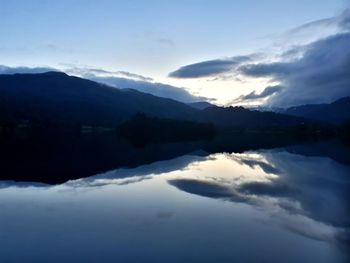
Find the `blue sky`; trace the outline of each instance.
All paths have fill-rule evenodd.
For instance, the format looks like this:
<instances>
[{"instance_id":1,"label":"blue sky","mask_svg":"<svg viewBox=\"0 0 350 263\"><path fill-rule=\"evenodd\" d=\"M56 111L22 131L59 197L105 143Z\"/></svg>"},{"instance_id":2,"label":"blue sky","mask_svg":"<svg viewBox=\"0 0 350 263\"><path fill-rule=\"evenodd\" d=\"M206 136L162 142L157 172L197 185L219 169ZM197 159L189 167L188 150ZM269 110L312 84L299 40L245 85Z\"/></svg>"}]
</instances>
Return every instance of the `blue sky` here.
<instances>
[{"instance_id":1,"label":"blue sky","mask_svg":"<svg viewBox=\"0 0 350 263\"><path fill-rule=\"evenodd\" d=\"M115 71L126 71L150 77L157 81L187 88L192 93L218 99L218 103L224 104L242 94L262 89L258 82L252 81L246 88L236 83L220 82L216 83L195 79L188 80L169 78L168 74L183 66L203 61L254 53L275 45L290 30L306 23L339 15L346 7L349 2L341 0L265 0L227 1L223 0L211 1L188 0L184 1L148 0L141 1L131 0L127 1L89 0L0 0L0 64L10 66L46 66L63 69L70 67L89 67ZM298 41L299 36L292 41ZM217 86L217 90L210 87Z\"/></svg>"}]
</instances>

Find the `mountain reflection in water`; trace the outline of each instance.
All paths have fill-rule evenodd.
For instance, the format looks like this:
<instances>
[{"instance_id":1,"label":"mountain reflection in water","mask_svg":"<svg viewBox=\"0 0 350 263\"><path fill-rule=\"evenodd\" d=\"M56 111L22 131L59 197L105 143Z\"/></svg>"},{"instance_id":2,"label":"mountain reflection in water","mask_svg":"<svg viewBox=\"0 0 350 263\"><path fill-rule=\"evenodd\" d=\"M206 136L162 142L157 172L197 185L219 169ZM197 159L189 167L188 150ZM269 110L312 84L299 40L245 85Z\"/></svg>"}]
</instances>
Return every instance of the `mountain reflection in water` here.
<instances>
[{"instance_id":1,"label":"mountain reflection in water","mask_svg":"<svg viewBox=\"0 0 350 263\"><path fill-rule=\"evenodd\" d=\"M212 262L216 260L220 262L343 262L349 261L350 193L350 165L342 155L332 154L326 157L320 150L312 151L323 146L318 143L273 149L248 151L240 153L208 153L199 150L168 160L162 160L132 168L121 168L84 178L70 180L62 184L54 185L0 181L0 204L2 208L0 244L2 248L0 259L9 260L22 260L27 257L35 261L46 260L55 255L53 261L93 260L98 250L102 261L141 262ZM34 224L42 224L43 228L36 228L35 236L31 229ZM69 231L73 233L60 233L58 239L52 239L58 231ZM19 245L25 247L20 255L15 253ZM66 249L65 253L60 254L54 248ZM34 241L38 243L35 249L29 243Z\"/></svg>"}]
</instances>

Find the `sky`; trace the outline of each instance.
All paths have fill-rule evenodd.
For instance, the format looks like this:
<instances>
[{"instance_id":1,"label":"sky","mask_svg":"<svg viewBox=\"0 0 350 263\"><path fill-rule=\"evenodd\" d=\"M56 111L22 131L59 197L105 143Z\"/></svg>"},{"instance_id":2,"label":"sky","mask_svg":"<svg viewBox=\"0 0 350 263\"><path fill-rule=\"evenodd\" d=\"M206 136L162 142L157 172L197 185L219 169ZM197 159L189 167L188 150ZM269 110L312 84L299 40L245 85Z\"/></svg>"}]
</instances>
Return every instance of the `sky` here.
<instances>
[{"instance_id":1,"label":"sky","mask_svg":"<svg viewBox=\"0 0 350 263\"><path fill-rule=\"evenodd\" d=\"M319 64L315 56L324 54L329 47L340 45L342 51L350 53L347 46L350 14L348 9L350 2L343 0L250 0L242 1L218 0L214 1L186 0L130 0L126 1L110 0L0 0L0 70L8 73L9 69L48 68L62 70L70 74L82 76L117 86L124 85L132 85L143 91L160 94L171 94L166 96L185 101L200 100L207 100L220 105L258 105L287 106L305 103L327 102L325 96L329 101L349 94L345 87L350 81L344 76L347 72L333 72L329 79L336 78L337 82L343 82L336 87L335 82L320 88L323 92L331 87L338 90L328 96L315 90L316 83L310 83L310 90L306 85L311 76L301 76L296 73L305 67L315 75L314 67ZM343 54L336 48L329 67L318 73L323 77L325 71L330 73L336 69L342 70L349 60L340 61ZM300 95L289 99L296 86L303 86L296 89ZM140 87L146 83L149 87Z\"/></svg>"}]
</instances>

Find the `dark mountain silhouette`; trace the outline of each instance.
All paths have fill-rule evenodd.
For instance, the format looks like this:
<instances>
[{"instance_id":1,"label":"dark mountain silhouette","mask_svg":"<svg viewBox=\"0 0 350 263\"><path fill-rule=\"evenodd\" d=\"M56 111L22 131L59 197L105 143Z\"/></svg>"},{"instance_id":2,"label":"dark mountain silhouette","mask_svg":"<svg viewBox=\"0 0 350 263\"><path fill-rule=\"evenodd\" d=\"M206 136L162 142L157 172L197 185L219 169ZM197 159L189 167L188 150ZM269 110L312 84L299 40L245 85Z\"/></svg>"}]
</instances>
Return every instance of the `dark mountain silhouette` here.
<instances>
[{"instance_id":1,"label":"dark mountain silhouette","mask_svg":"<svg viewBox=\"0 0 350 263\"><path fill-rule=\"evenodd\" d=\"M289 115L306 118L329 123L336 124L340 124L347 120L350 120L350 97L346 97L338 100L332 103L328 104L314 104L298 106L289 108L281 112Z\"/></svg>"},{"instance_id":2,"label":"dark mountain silhouette","mask_svg":"<svg viewBox=\"0 0 350 263\"><path fill-rule=\"evenodd\" d=\"M202 110L203 109L205 109L211 107L216 107L216 105L214 105L208 102L204 101L200 102L196 102L188 103L186 104L194 108Z\"/></svg>"},{"instance_id":3,"label":"dark mountain silhouette","mask_svg":"<svg viewBox=\"0 0 350 263\"><path fill-rule=\"evenodd\" d=\"M277 126L289 126L303 123L302 119L277 113L253 111L239 107L211 107L199 110L180 102L170 99L162 98L130 89L117 89L85 79L69 76L64 73L52 72L38 74L26 74L0 75L0 123L8 121L17 122L26 121L43 123L43 128L49 123L59 123L67 125L85 125L109 127L116 127L138 113L142 113L150 117L178 120L212 123L218 126L229 127L251 128Z\"/></svg>"},{"instance_id":4,"label":"dark mountain silhouette","mask_svg":"<svg viewBox=\"0 0 350 263\"><path fill-rule=\"evenodd\" d=\"M246 109L242 107L229 107L225 108L221 107L210 107L202 110L203 115L206 120L214 124L221 126L229 127L250 128L277 127L290 126L297 125L305 123L305 120L291 116L286 115L272 112L265 112L250 110Z\"/></svg>"},{"instance_id":5,"label":"dark mountain silhouette","mask_svg":"<svg viewBox=\"0 0 350 263\"><path fill-rule=\"evenodd\" d=\"M63 73L55 72L48 72L40 74L26 74L0 75L0 118L20 119L24 120L55 121L67 123L80 123L86 125L114 126L126 120L131 116L137 113L142 112L151 116L174 119L193 119L198 111L187 105L171 99L162 98L133 90L123 90L111 87L88 80L76 77L69 76Z\"/></svg>"}]
</instances>

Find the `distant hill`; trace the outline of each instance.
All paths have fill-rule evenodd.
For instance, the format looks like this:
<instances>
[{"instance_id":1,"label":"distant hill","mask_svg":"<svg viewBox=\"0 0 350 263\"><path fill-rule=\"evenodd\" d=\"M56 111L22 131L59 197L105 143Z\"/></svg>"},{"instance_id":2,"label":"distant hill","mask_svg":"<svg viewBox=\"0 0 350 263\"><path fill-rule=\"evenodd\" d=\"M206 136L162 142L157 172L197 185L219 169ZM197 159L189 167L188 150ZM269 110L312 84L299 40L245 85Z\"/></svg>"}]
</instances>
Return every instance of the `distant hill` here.
<instances>
[{"instance_id":1,"label":"distant hill","mask_svg":"<svg viewBox=\"0 0 350 263\"><path fill-rule=\"evenodd\" d=\"M297 125L305 122L305 120L297 117L271 112L264 112L246 109L242 107L229 107L225 108L221 107L210 107L202 110L203 115L206 120L217 125L229 127L251 128L266 127L276 126L276 127Z\"/></svg>"},{"instance_id":2,"label":"distant hill","mask_svg":"<svg viewBox=\"0 0 350 263\"><path fill-rule=\"evenodd\" d=\"M194 119L198 111L187 105L171 99L161 98L148 94L129 89L125 90L114 88L88 80L76 77L69 76L63 73L55 72L48 72L40 74L26 74L0 75L0 119L29 120L47 121L71 123L79 123L87 125L114 126L126 120L134 114L142 112L150 116L154 116L173 119Z\"/></svg>"},{"instance_id":3,"label":"distant hill","mask_svg":"<svg viewBox=\"0 0 350 263\"><path fill-rule=\"evenodd\" d=\"M44 123L56 123L114 127L126 121L136 114L142 113L148 116L167 119L203 122L209 122L221 127L235 127L250 128L276 126L289 126L303 123L303 119L277 113L253 111L239 107L207 107L202 110L197 109L192 106L170 99L155 96L130 89L119 89L77 77L69 76L64 73L54 72L48 72L39 74L26 74L0 75L0 123L8 121L13 122L24 121ZM197 107L209 106L209 103L199 103Z\"/></svg>"},{"instance_id":4,"label":"distant hill","mask_svg":"<svg viewBox=\"0 0 350 263\"><path fill-rule=\"evenodd\" d=\"M346 97L338 100L332 103L328 104L314 104L298 106L289 108L282 111L285 114L291 115L293 116L302 117L315 120L335 124L340 124L347 120L350 120L350 97Z\"/></svg>"},{"instance_id":5,"label":"distant hill","mask_svg":"<svg viewBox=\"0 0 350 263\"><path fill-rule=\"evenodd\" d=\"M208 102L202 101L204 102L196 102L188 103L186 104L194 108L202 110L203 109L205 109L211 107L216 107L216 105L214 105Z\"/></svg>"}]
</instances>

